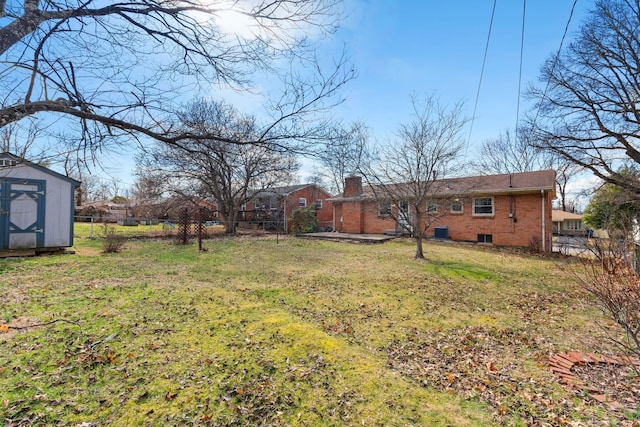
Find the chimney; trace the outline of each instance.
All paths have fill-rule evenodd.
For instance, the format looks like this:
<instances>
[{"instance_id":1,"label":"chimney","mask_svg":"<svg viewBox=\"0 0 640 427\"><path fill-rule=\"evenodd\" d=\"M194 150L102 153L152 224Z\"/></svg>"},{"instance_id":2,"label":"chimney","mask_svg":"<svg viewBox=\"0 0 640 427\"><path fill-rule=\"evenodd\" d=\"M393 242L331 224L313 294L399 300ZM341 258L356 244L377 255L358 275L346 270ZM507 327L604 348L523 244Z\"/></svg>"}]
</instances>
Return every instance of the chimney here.
<instances>
[{"instance_id":1,"label":"chimney","mask_svg":"<svg viewBox=\"0 0 640 427\"><path fill-rule=\"evenodd\" d=\"M362 184L362 177L358 176L350 176L345 178L345 182L343 196L346 197L359 196L364 194Z\"/></svg>"}]
</instances>

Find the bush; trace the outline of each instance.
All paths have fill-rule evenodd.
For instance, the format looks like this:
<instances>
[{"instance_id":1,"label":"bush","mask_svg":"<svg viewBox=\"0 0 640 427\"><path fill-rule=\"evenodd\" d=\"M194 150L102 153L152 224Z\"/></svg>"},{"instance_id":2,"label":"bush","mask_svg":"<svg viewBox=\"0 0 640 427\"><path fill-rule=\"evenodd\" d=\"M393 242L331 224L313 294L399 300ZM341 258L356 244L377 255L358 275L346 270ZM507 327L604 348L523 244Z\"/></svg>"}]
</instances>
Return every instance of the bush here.
<instances>
[{"instance_id":1,"label":"bush","mask_svg":"<svg viewBox=\"0 0 640 427\"><path fill-rule=\"evenodd\" d=\"M126 242L126 237L118 234L115 226L107 223L101 223L99 235L103 240L103 253L116 253L121 251L123 247Z\"/></svg>"},{"instance_id":2,"label":"bush","mask_svg":"<svg viewBox=\"0 0 640 427\"><path fill-rule=\"evenodd\" d=\"M311 208L304 209L297 209L293 211L292 216L292 231L294 234L311 233L315 231L317 227L317 219L315 210Z\"/></svg>"},{"instance_id":3,"label":"bush","mask_svg":"<svg viewBox=\"0 0 640 427\"><path fill-rule=\"evenodd\" d=\"M625 340L613 338L614 342L625 351L640 357L640 276L634 267L634 261L628 248L623 252L613 243L603 245L602 242L597 242L594 252L595 258L587 259L582 262L582 266L577 275L584 289L595 297L597 303L604 313L621 327L625 335Z\"/></svg>"}]
</instances>

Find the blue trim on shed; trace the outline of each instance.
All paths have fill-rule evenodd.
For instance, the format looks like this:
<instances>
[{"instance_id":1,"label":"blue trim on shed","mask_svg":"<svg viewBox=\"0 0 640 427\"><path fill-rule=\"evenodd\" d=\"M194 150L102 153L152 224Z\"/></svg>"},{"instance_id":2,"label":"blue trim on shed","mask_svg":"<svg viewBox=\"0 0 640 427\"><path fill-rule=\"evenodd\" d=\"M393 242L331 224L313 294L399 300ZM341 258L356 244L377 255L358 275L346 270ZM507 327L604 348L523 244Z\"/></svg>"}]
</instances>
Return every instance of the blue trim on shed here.
<instances>
[{"instance_id":1,"label":"blue trim on shed","mask_svg":"<svg viewBox=\"0 0 640 427\"><path fill-rule=\"evenodd\" d=\"M40 248L44 247L46 205L46 180L40 180L17 178L0 178L0 223L3 227L3 237L0 243L0 249L10 249L10 236L13 234L28 233L35 233L36 237L36 248ZM22 195L26 195L31 198L36 202L37 209L36 214L36 222L24 229L19 229L11 221L11 201ZM12 184L16 184L33 185L37 187L36 192L32 191L16 190L12 189Z\"/></svg>"},{"instance_id":2,"label":"blue trim on shed","mask_svg":"<svg viewBox=\"0 0 640 427\"><path fill-rule=\"evenodd\" d=\"M69 228L70 232L69 239L69 246L73 246L74 242L74 221L75 215L74 208L75 194L75 189L81 185L81 182L61 174L8 152L1 152L0 159L10 159L16 161L16 165L4 167L0 169L10 168L14 168L22 166L27 166L48 175L71 184L70 195L70 202ZM9 234L9 226L8 221L4 221L2 213L3 206L0 203L0 230L7 239ZM38 205L38 210L37 215L45 222L46 214L46 201ZM44 232L37 236L38 241L37 244L38 247L44 247ZM0 249L4 245L3 240L5 239L0 238ZM13 180L14 178L1 178L4 181L9 180ZM21 178L15 178L18 181L25 181ZM44 223L42 228L44 229Z\"/></svg>"},{"instance_id":3,"label":"blue trim on shed","mask_svg":"<svg viewBox=\"0 0 640 427\"><path fill-rule=\"evenodd\" d=\"M78 185L72 186L70 191L71 193L70 198L72 202L70 208L70 216L69 214L70 222L70 233L69 240L70 246L74 246L74 242L75 210L75 188L80 185L79 184L78 182Z\"/></svg>"}]
</instances>

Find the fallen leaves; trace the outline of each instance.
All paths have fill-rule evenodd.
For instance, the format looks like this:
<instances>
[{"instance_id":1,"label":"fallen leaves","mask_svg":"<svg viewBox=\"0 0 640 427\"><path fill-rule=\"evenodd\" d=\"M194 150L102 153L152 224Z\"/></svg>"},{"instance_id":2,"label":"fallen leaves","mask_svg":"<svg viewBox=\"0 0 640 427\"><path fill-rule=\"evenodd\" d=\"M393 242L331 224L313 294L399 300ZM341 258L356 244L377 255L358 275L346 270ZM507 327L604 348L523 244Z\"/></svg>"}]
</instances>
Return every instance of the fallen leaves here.
<instances>
[{"instance_id":1,"label":"fallen leaves","mask_svg":"<svg viewBox=\"0 0 640 427\"><path fill-rule=\"evenodd\" d=\"M606 363L586 363L584 364L577 364L572 367L572 371L587 385L597 388L600 392L605 393L606 401L613 401L618 402L625 408L633 409L640 408L640 376L636 370L631 366L623 366Z\"/></svg>"},{"instance_id":2,"label":"fallen leaves","mask_svg":"<svg viewBox=\"0 0 640 427\"><path fill-rule=\"evenodd\" d=\"M447 330L427 333L416 330L412 330L388 346L388 366L417 381L424 386L428 386L472 400L478 399L485 402L492 407L493 416L498 423L506 423L513 418L527 420L527 424L551 423L555 425L563 425L557 420L568 419L573 408L569 401L550 397L554 395L553 385L527 376L526 370L521 366L527 362L518 358L517 351L524 341L535 342L524 330L493 329L478 327L467 327L459 330Z\"/></svg>"}]
</instances>

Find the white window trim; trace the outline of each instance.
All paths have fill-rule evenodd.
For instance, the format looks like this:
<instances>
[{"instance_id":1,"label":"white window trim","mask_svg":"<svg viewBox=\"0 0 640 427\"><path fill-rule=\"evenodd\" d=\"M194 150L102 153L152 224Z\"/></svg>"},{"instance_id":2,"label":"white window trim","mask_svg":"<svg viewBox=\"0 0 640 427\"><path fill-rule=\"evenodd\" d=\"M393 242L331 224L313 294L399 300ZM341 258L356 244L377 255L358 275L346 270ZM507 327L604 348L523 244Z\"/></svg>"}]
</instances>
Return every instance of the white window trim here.
<instances>
[{"instance_id":1,"label":"white window trim","mask_svg":"<svg viewBox=\"0 0 640 427\"><path fill-rule=\"evenodd\" d=\"M450 211L452 213L456 214L460 214L464 212L464 204L462 200L458 200L458 201L453 200L451 204ZM455 210L453 207L455 203L459 203L460 205L460 210Z\"/></svg>"},{"instance_id":2,"label":"white window trim","mask_svg":"<svg viewBox=\"0 0 640 427\"><path fill-rule=\"evenodd\" d=\"M306 208L307 206L307 199L302 197L300 197L298 203L298 207L301 208Z\"/></svg>"},{"instance_id":3,"label":"white window trim","mask_svg":"<svg viewBox=\"0 0 640 427\"><path fill-rule=\"evenodd\" d=\"M378 204L378 216L381 217L390 217L392 213L392 203L389 201L379 201ZM384 206L385 210L385 213L384 211L383 213L381 208Z\"/></svg>"},{"instance_id":4,"label":"white window trim","mask_svg":"<svg viewBox=\"0 0 640 427\"><path fill-rule=\"evenodd\" d=\"M323 200L321 199L316 199L314 203L315 203L316 210L317 209L322 209L323 207Z\"/></svg>"},{"instance_id":5,"label":"white window trim","mask_svg":"<svg viewBox=\"0 0 640 427\"><path fill-rule=\"evenodd\" d=\"M490 217L495 215L495 202L494 197L475 197L474 199L473 197L472 210L472 215L475 216L486 217ZM491 213L476 213L476 201L480 199L490 199L491 201Z\"/></svg>"},{"instance_id":6,"label":"white window trim","mask_svg":"<svg viewBox=\"0 0 640 427\"><path fill-rule=\"evenodd\" d=\"M580 231L582 228L581 220L566 220L564 223L565 227L564 228L565 230L574 231Z\"/></svg>"},{"instance_id":7,"label":"white window trim","mask_svg":"<svg viewBox=\"0 0 640 427\"><path fill-rule=\"evenodd\" d=\"M438 211L438 204L436 199L428 199L426 203L426 212L430 214L439 212ZM433 203L435 208L436 209L430 209L430 204Z\"/></svg>"}]
</instances>

